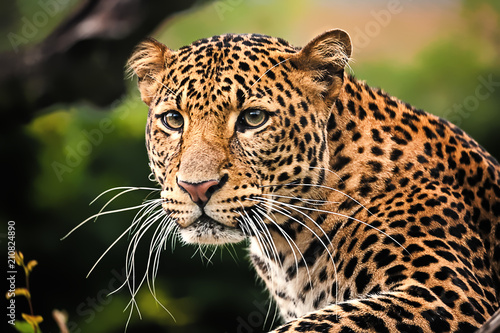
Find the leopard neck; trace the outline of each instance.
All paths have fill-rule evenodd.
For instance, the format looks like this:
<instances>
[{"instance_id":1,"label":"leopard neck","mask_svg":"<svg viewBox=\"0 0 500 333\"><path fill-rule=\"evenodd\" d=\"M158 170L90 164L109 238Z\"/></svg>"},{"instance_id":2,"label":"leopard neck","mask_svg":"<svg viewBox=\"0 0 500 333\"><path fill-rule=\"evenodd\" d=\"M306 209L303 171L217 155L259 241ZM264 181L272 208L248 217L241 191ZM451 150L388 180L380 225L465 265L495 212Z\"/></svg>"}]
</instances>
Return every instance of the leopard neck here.
<instances>
[{"instance_id":1,"label":"leopard neck","mask_svg":"<svg viewBox=\"0 0 500 333\"><path fill-rule=\"evenodd\" d=\"M337 208L341 211L352 211L356 209L357 203L367 204L383 192L387 192L397 184L403 170L409 167L412 159L416 160L412 151L417 150L421 144L418 140L412 140L412 133L400 126L404 122L410 125L415 113L423 114L423 111L415 110L405 103L387 94L379 89L375 89L349 75L345 75L343 86L339 95L332 108L327 130L330 159L329 165L332 175L329 179L329 185L342 193L332 193L329 200L342 202Z\"/></svg>"}]
</instances>

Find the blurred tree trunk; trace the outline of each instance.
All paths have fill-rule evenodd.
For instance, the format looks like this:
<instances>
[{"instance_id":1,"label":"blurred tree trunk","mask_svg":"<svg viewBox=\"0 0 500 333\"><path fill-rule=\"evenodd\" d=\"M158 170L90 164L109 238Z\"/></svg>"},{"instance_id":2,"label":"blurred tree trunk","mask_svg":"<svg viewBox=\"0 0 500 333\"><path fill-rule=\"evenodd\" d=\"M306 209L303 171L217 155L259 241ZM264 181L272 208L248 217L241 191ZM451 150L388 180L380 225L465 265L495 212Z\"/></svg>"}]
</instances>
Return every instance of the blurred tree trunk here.
<instances>
[{"instance_id":1,"label":"blurred tree trunk","mask_svg":"<svg viewBox=\"0 0 500 333\"><path fill-rule=\"evenodd\" d=\"M204 1L188 0L177 1L171 0L87 0L42 42L35 46L0 54L0 109L4 114L3 124L8 126L27 122L35 116L37 111L56 103L70 103L86 100L98 106L107 106L126 92L123 80L124 65L134 46L149 34L167 18L176 13Z\"/></svg>"}]
</instances>

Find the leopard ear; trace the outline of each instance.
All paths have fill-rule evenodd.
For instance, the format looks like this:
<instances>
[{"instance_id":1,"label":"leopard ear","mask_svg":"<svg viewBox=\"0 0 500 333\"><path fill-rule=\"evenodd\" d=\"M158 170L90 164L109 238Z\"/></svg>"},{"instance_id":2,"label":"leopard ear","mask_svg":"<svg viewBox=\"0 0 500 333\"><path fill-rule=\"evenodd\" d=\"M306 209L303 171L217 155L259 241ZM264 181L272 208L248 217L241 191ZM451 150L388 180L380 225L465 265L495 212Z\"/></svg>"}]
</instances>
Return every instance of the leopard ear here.
<instances>
[{"instance_id":1,"label":"leopard ear","mask_svg":"<svg viewBox=\"0 0 500 333\"><path fill-rule=\"evenodd\" d=\"M143 101L149 106L161 83L160 79L161 73L166 67L166 59L173 52L163 44L152 38L148 38L142 42L136 47L127 63L127 71L128 75L137 75L138 79L138 87Z\"/></svg>"},{"instance_id":2,"label":"leopard ear","mask_svg":"<svg viewBox=\"0 0 500 333\"><path fill-rule=\"evenodd\" d=\"M344 69L348 64L352 49L351 40L347 32L337 29L328 31L316 37L305 46L295 57L295 63L299 69L310 72L310 76L315 83L319 83L322 87L322 95L328 100L333 101L338 95L342 86Z\"/></svg>"}]
</instances>

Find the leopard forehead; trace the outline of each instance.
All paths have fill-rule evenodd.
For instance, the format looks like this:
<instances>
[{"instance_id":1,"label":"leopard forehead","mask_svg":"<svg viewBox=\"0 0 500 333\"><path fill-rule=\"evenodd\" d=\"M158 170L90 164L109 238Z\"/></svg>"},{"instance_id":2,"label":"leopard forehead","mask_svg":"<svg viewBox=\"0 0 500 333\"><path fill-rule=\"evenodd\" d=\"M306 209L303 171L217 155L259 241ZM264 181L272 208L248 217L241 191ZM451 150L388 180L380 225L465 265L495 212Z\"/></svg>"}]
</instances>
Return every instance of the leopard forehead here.
<instances>
[{"instance_id":1,"label":"leopard forehead","mask_svg":"<svg viewBox=\"0 0 500 333\"><path fill-rule=\"evenodd\" d=\"M162 85L152 106L156 107L167 102L169 107L187 111L190 118L199 118L203 119L209 115L222 116L230 109L241 109L248 100L256 104L268 97L272 96L272 91L259 86L264 83L266 87L276 87L275 83L269 82L275 80L277 74L289 72L291 64L284 64L288 59L287 55L296 53L297 49L281 39L255 34L238 35L227 34L199 40L174 52L166 61L164 77L161 78ZM279 88L284 89L281 84L276 84Z\"/></svg>"},{"instance_id":2,"label":"leopard forehead","mask_svg":"<svg viewBox=\"0 0 500 333\"><path fill-rule=\"evenodd\" d=\"M175 58L173 58L171 63L175 62L180 65L179 70L186 72L194 67L196 69L195 73L202 75L213 75L222 72L239 70L246 72L250 70L250 65L268 68L269 64L260 62L270 57L277 52L280 53L296 53L299 49L291 45L285 40L268 36L256 34L226 34L207 38L201 39L181 48L175 52Z\"/></svg>"}]
</instances>

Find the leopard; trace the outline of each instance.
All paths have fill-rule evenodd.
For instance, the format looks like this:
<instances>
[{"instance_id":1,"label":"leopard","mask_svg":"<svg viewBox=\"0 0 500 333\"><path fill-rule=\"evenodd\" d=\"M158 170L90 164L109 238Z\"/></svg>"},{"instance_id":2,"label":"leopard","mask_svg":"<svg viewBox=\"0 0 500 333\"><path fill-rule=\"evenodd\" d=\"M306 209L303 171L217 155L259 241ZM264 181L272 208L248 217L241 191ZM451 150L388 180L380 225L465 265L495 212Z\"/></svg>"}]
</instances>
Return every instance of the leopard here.
<instances>
[{"instance_id":1,"label":"leopard","mask_svg":"<svg viewBox=\"0 0 500 333\"><path fill-rule=\"evenodd\" d=\"M127 64L129 72L135 76L142 101L148 106L145 140L151 172L160 189L161 209L168 218L164 228L170 228L186 244L217 246L246 241L249 259L279 310L282 320L272 332L475 332L499 309L500 245L500 165L483 147L453 123L421 110L355 78L350 67L353 46L349 34L342 29L333 29L316 36L303 47L297 47L282 39L259 34L226 34L200 39L175 51L152 38L145 39L133 51Z\"/></svg>"}]
</instances>

